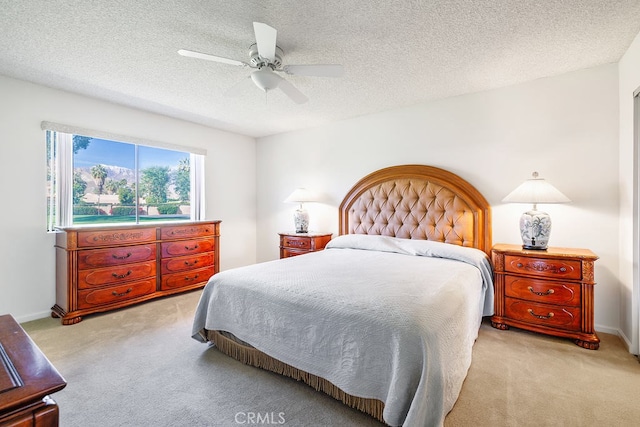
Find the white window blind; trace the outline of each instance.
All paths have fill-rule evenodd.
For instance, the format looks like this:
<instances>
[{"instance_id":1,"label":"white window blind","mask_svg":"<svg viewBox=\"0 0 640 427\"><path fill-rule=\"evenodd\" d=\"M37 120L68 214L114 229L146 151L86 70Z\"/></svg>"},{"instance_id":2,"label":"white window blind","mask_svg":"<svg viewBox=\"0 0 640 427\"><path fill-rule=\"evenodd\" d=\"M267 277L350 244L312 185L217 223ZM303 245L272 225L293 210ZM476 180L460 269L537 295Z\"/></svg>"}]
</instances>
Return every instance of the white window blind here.
<instances>
[{"instance_id":1,"label":"white window blind","mask_svg":"<svg viewBox=\"0 0 640 427\"><path fill-rule=\"evenodd\" d=\"M56 123L47 121L41 122L41 129L46 130L70 134L80 135L108 140L125 142L135 144L180 151L185 151L193 154L206 155L207 153L206 149L196 147L192 147L135 137L97 130L89 129L76 126Z\"/></svg>"}]
</instances>

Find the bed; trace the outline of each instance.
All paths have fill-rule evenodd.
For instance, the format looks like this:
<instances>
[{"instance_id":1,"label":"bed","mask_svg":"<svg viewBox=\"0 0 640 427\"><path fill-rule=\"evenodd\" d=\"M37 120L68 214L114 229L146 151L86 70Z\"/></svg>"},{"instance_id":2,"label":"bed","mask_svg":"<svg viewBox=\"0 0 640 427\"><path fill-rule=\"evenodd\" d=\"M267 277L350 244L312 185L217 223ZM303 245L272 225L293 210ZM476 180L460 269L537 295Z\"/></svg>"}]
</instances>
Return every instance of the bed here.
<instances>
[{"instance_id":1,"label":"bed","mask_svg":"<svg viewBox=\"0 0 640 427\"><path fill-rule=\"evenodd\" d=\"M471 362L471 352L483 317L493 313L493 289L491 265L487 254L491 246L490 208L485 198L467 181L446 170L424 165L401 165L378 170L364 177L348 192L339 207L339 234L321 251L225 271L213 276L204 289L195 313L192 336L199 341L212 343L222 352L243 362L300 380L389 425L440 426L456 401Z\"/></svg>"}]
</instances>

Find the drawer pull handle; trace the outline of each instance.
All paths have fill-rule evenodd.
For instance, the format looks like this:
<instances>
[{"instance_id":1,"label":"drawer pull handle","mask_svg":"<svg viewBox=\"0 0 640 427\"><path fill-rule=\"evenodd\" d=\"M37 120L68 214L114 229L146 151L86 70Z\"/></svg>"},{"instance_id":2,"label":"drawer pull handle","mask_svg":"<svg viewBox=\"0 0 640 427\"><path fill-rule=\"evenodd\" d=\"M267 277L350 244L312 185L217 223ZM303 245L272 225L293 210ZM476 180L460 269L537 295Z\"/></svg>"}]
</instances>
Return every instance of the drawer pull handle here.
<instances>
[{"instance_id":1,"label":"drawer pull handle","mask_svg":"<svg viewBox=\"0 0 640 427\"><path fill-rule=\"evenodd\" d=\"M537 292L533 290L533 287L529 286L528 289L531 293L536 295L539 296L546 296L550 295L554 293L554 289L550 289L545 292Z\"/></svg>"},{"instance_id":2,"label":"drawer pull handle","mask_svg":"<svg viewBox=\"0 0 640 427\"><path fill-rule=\"evenodd\" d=\"M560 272L566 272L567 270L567 268L566 267L562 267L558 270L560 270Z\"/></svg>"},{"instance_id":3,"label":"drawer pull handle","mask_svg":"<svg viewBox=\"0 0 640 427\"><path fill-rule=\"evenodd\" d=\"M523 264L521 263L517 263L517 267L520 268L524 267L523 266Z\"/></svg>"},{"instance_id":4,"label":"drawer pull handle","mask_svg":"<svg viewBox=\"0 0 640 427\"><path fill-rule=\"evenodd\" d=\"M548 315L539 315L534 313L532 309L528 309L527 311L534 317L538 318L539 319L548 319L554 316L554 314L553 312L549 312Z\"/></svg>"},{"instance_id":5,"label":"drawer pull handle","mask_svg":"<svg viewBox=\"0 0 640 427\"><path fill-rule=\"evenodd\" d=\"M196 280L199 276L199 274L197 274L193 277L185 276L185 281L189 281Z\"/></svg>"},{"instance_id":6,"label":"drawer pull handle","mask_svg":"<svg viewBox=\"0 0 640 427\"><path fill-rule=\"evenodd\" d=\"M119 256L115 254L112 254L112 256L114 259L118 259L121 260L129 258L132 254L131 252L130 252L123 256Z\"/></svg>"},{"instance_id":7,"label":"drawer pull handle","mask_svg":"<svg viewBox=\"0 0 640 427\"><path fill-rule=\"evenodd\" d=\"M198 244L196 244L192 247L190 247L185 245L185 249L188 250L194 250L198 249Z\"/></svg>"},{"instance_id":8,"label":"drawer pull handle","mask_svg":"<svg viewBox=\"0 0 640 427\"><path fill-rule=\"evenodd\" d=\"M193 266L197 264L198 262L198 260L196 260L192 262L187 261L183 262L186 264L185 265L189 266Z\"/></svg>"},{"instance_id":9,"label":"drawer pull handle","mask_svg":"<svg viewBox=\"0 0 640 427\"><path fill-rule=\"evenodd\" d=\"M112 273L112 276L116 278L121 279L126 277L130 275L132 272L130 269L126 274L122 274Z\"/></svg>"},{"instance_id":10,"label":"drawer pull handle","mask_svg":"<svg viewBox=\"0 0 640 427\"><path fill-rule=\"evenodd\" d=\"M118 293L115 291L112 292L112 295L119 297L125 296L126 295L132 291L132 288L130 288L125 291L126 292Z\"/></svg>"}]
</instances>

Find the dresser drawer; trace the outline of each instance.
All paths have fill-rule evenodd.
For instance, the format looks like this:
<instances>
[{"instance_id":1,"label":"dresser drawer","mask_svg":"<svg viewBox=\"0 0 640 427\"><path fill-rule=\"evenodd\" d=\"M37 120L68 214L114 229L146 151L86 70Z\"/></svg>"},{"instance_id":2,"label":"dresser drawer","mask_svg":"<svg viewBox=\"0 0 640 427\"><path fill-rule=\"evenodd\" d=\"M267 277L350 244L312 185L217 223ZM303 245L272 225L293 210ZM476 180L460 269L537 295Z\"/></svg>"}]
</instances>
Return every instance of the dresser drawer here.
<instances>
[{"instance_id":1,"label":"dresser drawer","mask_svg":"<svg viewBox=\"0 0 640 427\"><path fill-rule=\"evenodd\" d=\"M161 244L161 255L163 258L188 255L214 251L215 245L214 239L199 239L195 240L189 240L169 242Z\"/></svg>"},{"instance_id":2,"label":"dresser drawer","mask_svg":"<svg viewBox=\"0 0 640 427\"><path fill-rule=\"evenodd\" d=\"M95 249L78 251L78 268L83 269L96 268L155 260L156 258L156 244L148 244L149 245L115 247L106 249Z\"/></svg>"},{"instance_id":3,"label":"dresser drawer","mask_svg":"<svg viewBox=\"0 0 640 427\"><path fill-rule=\"evenodd\" d=\"M284 236L282 245L287 248L296 249L311 249L311 239L307 237Z\"/></svg>"},{"instance_id":4,"label":"dresser drawer","mask_svg":"<svg viewBox=\"0 0 640 427\"><path fill-rule=\"evenodd\" d=\"M507 297L505 300L505 315L509 318L532 324L564 329L572 331L579 331L581 328L581 309L578 307L564 307L537 303L515 299Z\"/></svg>"},{"instance_id":5,"label":"dresser drawer","mask_svg":"<svg viewBox=\"0 0 640 427\"><path fill-rule=\"evenodd\" d=\"M581 262L576 260L550 259L530 257L525 257L506 255L504 271L552 278L565 279L571 279L580 280L582 277L581 266Z\"/></svg>"},{"instance_id":6,"label":"dresser drawer","mask_svg":"<svg viewBox=\"0 0 640 427\"><path fill-rule=\"evenodd\" d=\"M161 274L180 272L214 265L214 259L213 252L207 253L193 256L170 258L161 260Z\"/></svg>"},{"instance_id":7,"label":"dresser drawer","mask_svg":"<svg viewBox=\"0 0 640 427\"><path fill-rule=\"evenodd\" d=\"M505 296L524 299L529 301L579 307L581 303L580 284L556 282L548 280L526 278L522 277L505 275Z\"/></svg>"},{"instance_id":8,"label":"dresser drawer","mask_svg":"<svg viewBox=\"0 0 640 427\"><path fill-rule=\"evenodd\" d=\"M94 308L98 306L107 305L133 299L145 295L154 293L156 290L156 277L144 280L120 285L97 289L84 290L78 291L78 309Z\"/></svg>"},{"instance_id":9,"label":"dresser drawer","mask_svg":"<svg viewBox=\"0 0 640 427\"><path fill-rule=\"evenodd\" d=\"M169 239L185 239L197 237L213 236L215 228L213 224L194 224L190 225L172 226L166 227L162 227L160 232L162 240Z\"/></svg>"},{"instance_id":10,"label":"dresser drawer","mask_svg":"<svg viewBox=\"0 0 640 427\"><path fill-rule=\"evenodd\" d=\"M214 273L214 267L212 266L206 268L188 271L182 273L166 274L162 276L161 290L168 290L180 288L188 286L192 286L200 283L204 284Z\"/></svg>"},{"instance_id":11,"label":"dresser drawer","mask_svg":"<svg viewBox=\"0 0 640 427\"><path fill-rule=\"evenodd\" d=\"M156 228L141 228L139 229L108 229L97 231L79 231L77 234L77 246L80 248L130 244L151 242L156 240Z\"/></svg>"},{"instance_id":12,"label":"dresser drawer","mask_svg":"<svg viewBox=\"0 0 640 427\"><path fill-rule=\"evenodd\" d=\"M149 278L155 278L156 272L156 261L149 261L151 262L124 265L105 268L86 270L80 270L78 273L78 289L87 289L95 287Z\"/></svg>"}]
</instances>

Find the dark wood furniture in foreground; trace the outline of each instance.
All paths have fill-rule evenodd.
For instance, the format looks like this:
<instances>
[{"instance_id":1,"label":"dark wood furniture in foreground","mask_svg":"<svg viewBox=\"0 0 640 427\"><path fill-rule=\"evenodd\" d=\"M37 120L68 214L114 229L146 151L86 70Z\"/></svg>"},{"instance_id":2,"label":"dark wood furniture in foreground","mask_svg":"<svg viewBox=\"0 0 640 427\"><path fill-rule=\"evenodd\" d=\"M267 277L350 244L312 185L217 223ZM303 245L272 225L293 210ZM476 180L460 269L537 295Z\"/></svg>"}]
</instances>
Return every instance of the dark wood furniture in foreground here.
<instances>
[{"instance_id":1,"label":"dark wood furniture in foreground","mask_svg":"<svg viewBox=\"0 0 640 427\"><path fill-rule=\"evenodd\" d=\"M285 258L308 253L323 250L326 245L331 239L333 233L299 233L291 232L289 233L279 233L280 237L280 258Z\"/></svg>"},{"instance_id":2,"label":"dark wood furniture in foreground","mask_svg":"<svg viewBox=\"0 0 640 427\"><path fill-rule=\"evenodd\" d=\"M43 427L58 426L59 412L57 405L48 395L63 389L67 383L11 315L1 315L0 320L0 426L24 427L33 426Z\"/></svg>"},{"instance_id":3,"label":"dark wood furniture in foreground","mask_svg":"<svg viewBox=\"0 0 640 427\"><path fill-rule=\"evenodd\" d=\"M495 278L495 314L492 318L492 327L505 330L511 326L560 337L573 338L576 344L587 349L599 349L599 340L594 330L594 262L599 258L592 252L585 249L559 248L549 248L545 250L525 250L519 245L498 244L493 247L492 254Z\"/></svg>"},{"instance_id":4,"label":"dark wood furniture in foreground","mask_svg":"<svg viewBox=\"0 0 640 427\"><path fill-rule=\"evenodd\" d=\"M79 323L83 315L112 310L155 298L203 287L211 276L219 271L219 233L220 221L205 221L123 226L83 227L73 227L60 229L56 238L56 303L52 308L52 316L61 318L64 325Z\"/></svg>"}]
</instances>

